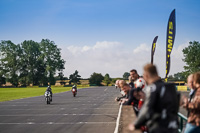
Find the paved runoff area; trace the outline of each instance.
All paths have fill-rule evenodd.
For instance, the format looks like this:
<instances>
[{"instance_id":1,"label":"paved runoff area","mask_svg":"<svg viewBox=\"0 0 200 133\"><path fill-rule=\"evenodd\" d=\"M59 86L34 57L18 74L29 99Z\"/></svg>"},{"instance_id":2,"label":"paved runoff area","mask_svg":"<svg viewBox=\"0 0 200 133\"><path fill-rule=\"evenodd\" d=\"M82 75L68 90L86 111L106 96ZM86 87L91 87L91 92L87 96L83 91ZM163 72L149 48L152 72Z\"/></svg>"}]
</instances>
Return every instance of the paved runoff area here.
<instances>
[{"instance_id":1,"label":"paved runoff area","mask_svg":"<svg viewBox=\"0 0 200 133\"><path fill-rule=\"evenodd\" d=\"M46 132L51 133L113 133L115 129L116 125L116 121L118 116L119 108L120 107L114 100L115 96L120 96L119 91L113 87L95 87L89 88L79 89L77 97L73 97L71 92L58 93L53 95L53 102L49 105L47 105L43 96L29 98L10 101L4 102L0 102L0 133L42 133Z\"/></svg>"}]
</instances>

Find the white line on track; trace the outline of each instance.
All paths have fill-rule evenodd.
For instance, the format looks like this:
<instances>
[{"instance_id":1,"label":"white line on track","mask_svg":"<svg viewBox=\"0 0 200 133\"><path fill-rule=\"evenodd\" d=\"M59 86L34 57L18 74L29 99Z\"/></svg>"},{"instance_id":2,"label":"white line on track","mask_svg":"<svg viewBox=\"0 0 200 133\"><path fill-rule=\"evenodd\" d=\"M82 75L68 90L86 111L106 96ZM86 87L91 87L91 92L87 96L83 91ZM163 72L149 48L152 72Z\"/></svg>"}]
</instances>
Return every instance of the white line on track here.
<instances>
[{"instance_id":1,"label":"white line on track","mask_svg":"<svg viewBox=\"0 0 200 133\"><path fill-rule=\"evenodd\" d=\"M114 133L118 133L119 125L120 118L121 116L122 105L121 103L119 110L118 117L117 118L116 125Z\"/></svg>"},{"instance_id":2,"label":"white line on track","mask_svg":"<svg viewBox=\"0 0 200 133\"><path fill-rule=\"evenodd\" d=\"M112 115L117 116L117 114L20 114L16 115L0 115L0 117L3 116L9 117L18 116L20 117L25 116L111 116Z\"/></svg>"},{"instance_id":3,"label":"white line on track","mask_svg":"<svg viewBox=\"0 0 200 133\"><path fill-rule=\"evenodd\" d=\"M29 110L47 110L47 109L41 109L37 108L39 109L1 109L0 111L5 110L12 110L10 111L15 110L24 110L22 111ZM115 109L117 108L81 108L82 109L86 109L99 110L103 109L104 110L108 110ZM72 108L69 110L75 110L80 109L78 108ZM48 108L48 111L49 110L53 110L56 108ZM68 108L66 108L60 108L60 110L64 110Z\"/></svg>"},{"instance_id":4,"label":"white line on track","mask_svg":"<svg viewBox=\"0 0 200 133\"><path fill-rule=\"evenodd\" d=\"M36 106L34 107L38 106L42 106L43 108L44 104L36 105L32 104L34 105L28 104L30 105L24 105L26 104L22 105L0 105L3 106L7 106L5 107L14 106L18 106L16 107L25 106ZM83 106L87 105L91 105L95 106L96 105L100 105L98 104L93 104L88 103L84 104L79 104ZM120 106L116 104L102 104L101 106L111 105L114 106ZM54 105L56 104L51 104ZM65 106L67 105L62 105ZM73 102L73 104L74 104L74 103Z\"/></svg>"},{"instance_id":5,"label":"white line on track","mask_svg":"<svg viewBox=\"0 0 200 133\"><path fill-rule=\"evenodd\" d=\"M52 122L42 123L28 122L26 123L0 123L0 125L68 125L83 124L115 124L115 122L84 122L70 123L64 123L66 122L60 123L56 123Z\"/></svg>"},{"instance_id":6,"label":"white line on track","mask_svg":"<svg viewBox=\"0 0 200 133\"><path fill-rule=\"evenodd\" d=\"M39 102L41 101L37 101L25 102L14 102L14 101L11 103L28 103L26 104ZM86 103L84 102L88 103L87 102L89 103L93 102L95 101L82 101L84 100L80 101L73 100L73 103L73 104L77 102L81 102ZM109 101L102 101L105 103L113 103L113 104L117 102ZM71 101L67 102L67 101L63 103L72 103ZM3 103L0 103L0 105L3 104ZM100 100L95 100L98 101ZM4 104L5 104L6 103L4 103Z\"/></svg>"}]
</instances>

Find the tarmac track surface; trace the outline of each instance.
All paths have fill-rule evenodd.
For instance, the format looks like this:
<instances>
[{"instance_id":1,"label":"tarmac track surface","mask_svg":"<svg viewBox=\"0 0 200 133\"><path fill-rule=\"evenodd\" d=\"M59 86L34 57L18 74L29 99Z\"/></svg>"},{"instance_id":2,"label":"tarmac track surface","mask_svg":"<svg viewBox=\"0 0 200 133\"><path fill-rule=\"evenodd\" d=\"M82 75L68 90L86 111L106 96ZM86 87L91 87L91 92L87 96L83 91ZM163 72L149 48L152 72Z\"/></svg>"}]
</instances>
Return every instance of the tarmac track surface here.
<instances>
[{"instance_id":1,"label":"tarmac track surface","mask_svg":"<svg viewBox=\"0 0 200 133\"><path fill-rule=\"evenodd\" d=\"M119 96L119 90L117 90L113 87L95 87L89 88L79 89L77 97L73 97L71 92L58 93L53 95L53 101L49 106L45 102L44 96L35 97L4 102L0 102L0 133L62 133L113 133L115 129L117 117L118 116L119 106L114 100L115 96Z\"/></svg>"}]
</instances>

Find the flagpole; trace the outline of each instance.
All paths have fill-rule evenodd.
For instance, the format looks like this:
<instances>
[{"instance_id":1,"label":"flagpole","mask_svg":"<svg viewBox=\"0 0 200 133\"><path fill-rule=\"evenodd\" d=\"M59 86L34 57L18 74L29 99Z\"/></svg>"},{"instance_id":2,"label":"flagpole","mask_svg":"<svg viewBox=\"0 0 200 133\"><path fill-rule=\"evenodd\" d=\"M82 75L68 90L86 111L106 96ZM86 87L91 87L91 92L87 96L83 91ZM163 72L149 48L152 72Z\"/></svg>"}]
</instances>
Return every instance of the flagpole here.
<instances>
[{"instance_id":1,"label":"flagpole","mask_svg":"<svg viewBox=\"0 0 200 133\"><path fill-rule=\"evenodd\" d=\"M176 26L175 15L175 9L171 12L168 22L167 31L166 46L166 74L165 79L166 83L168 79L168 75L170 70L170 57L174 43L176 30Z\"/></svg>"},{"instance_id":2,"label":"flagpole","mask_svg":"<svg viewBox=\"0 0 200 133\"><path fill-rule=\"evenodd\" d=\"M152 45L151 56L151 64L153 64L153 60L156 47L156 43L158 38L158 36L156 36L153 41Z\"/></svg>"}]
</instances>

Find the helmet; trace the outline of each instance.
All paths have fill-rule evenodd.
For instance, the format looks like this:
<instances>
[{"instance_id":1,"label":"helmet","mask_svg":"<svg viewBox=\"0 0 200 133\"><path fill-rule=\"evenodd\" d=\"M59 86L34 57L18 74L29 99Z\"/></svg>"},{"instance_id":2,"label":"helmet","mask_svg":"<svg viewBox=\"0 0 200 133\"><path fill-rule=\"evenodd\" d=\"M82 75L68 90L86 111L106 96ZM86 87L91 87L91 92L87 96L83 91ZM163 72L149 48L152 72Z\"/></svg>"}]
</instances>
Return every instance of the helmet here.
<instances>
[{"instance_id":1,"label":"helmet","mask_svg":"<svg viewBox=\"0 0 200 133\"><path fill-rule=\"evenodd\" d=\"M139 88L144 89L146 86L145 80L143 78L139 78L135 83L135 88L141 87Z\"/></svg>"}]
</instances>

